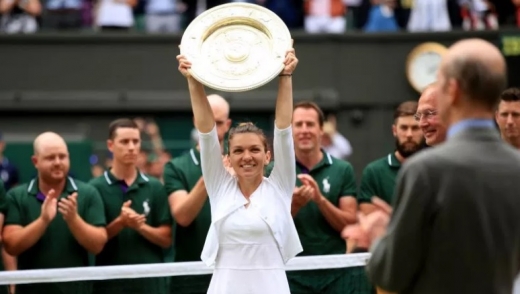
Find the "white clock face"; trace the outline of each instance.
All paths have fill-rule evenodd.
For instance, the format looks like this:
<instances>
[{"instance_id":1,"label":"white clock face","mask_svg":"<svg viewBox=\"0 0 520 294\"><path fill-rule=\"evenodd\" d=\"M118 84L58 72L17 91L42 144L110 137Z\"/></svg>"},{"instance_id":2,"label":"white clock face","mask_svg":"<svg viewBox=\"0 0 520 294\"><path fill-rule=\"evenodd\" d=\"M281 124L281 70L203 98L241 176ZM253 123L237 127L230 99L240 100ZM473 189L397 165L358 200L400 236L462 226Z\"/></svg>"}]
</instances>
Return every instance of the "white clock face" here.
<instances>
[{"instance_id":1,"label":"white clock face","mask_svg":"<svg viewBox=\"0 0 520 294\"><path fill-rule=\"evenodd\" d=\"M410 78L413 85L417 88L422 91L425 87L432 83L436 81L437 75L438 70L441 62L442 56L435 52L423 52L415 57L411 63L409 68Z\"/></svg>"}]
</instances>

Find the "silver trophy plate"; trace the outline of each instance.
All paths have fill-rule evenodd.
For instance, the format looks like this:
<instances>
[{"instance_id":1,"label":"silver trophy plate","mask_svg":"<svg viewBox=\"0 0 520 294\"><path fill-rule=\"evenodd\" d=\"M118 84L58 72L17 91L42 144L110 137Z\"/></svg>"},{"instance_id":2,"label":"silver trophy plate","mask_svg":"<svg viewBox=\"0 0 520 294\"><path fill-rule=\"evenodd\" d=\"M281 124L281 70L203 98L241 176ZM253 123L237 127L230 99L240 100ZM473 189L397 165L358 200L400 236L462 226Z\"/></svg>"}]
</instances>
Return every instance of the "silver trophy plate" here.
<instances>
[{"instance_id":1,"label":"silver trophy plate","mask_svg":"<svg viewBox=\"0 0 520 294\"><path fill-rule=\"evenodd\" d=\"M287 51L292 45L290 31L282 20L273 12L261 6L247 3L229 3L212 8L199 15L196 19L192 21L183 34L180 47L181 53L193 64L189 72L194 78L206 86L216 90L227 92L241 92L251 90L262 86L274 79L284 68L283 62Z\"/></svg>"}]
</instances>

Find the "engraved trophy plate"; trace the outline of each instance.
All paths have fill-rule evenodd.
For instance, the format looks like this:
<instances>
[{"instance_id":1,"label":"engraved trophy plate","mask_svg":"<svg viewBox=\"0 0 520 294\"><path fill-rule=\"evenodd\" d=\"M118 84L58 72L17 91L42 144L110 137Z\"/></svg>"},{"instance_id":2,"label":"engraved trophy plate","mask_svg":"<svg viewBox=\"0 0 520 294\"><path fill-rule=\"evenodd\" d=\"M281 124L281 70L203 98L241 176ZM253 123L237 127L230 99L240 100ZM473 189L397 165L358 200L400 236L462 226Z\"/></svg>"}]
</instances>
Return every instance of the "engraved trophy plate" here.
<instances>
[{"instance_id":1,"label":"engraved trophy plate","mask_svg":"<svg viewBox=\"0 0 520 294\"><path fill-rule=\"evenodd\" d=\"M292 45L291 35L285 23L273 12L261 6L247 3L229 3L212 8L199 15L187 28L182 37L180 49L182 54L192 63L190 74L201 83L211 88L227 92L241 92L251 90L264 85L276 77L284 68L283 62L287 51Z\"/></svg>"}]
</instances>

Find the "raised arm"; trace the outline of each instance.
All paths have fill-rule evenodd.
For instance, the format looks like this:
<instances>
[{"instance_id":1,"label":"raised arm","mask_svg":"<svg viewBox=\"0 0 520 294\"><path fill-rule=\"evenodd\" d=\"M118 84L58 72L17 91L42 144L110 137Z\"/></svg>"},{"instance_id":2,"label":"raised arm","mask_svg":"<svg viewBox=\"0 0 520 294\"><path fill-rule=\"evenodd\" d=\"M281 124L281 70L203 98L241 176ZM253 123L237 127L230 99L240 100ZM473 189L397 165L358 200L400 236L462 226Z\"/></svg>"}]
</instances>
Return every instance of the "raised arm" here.
<instances>
[{"instance_id":1,"label":"raised arm","mask_svg":"<svg viewBox=\"0 0 520 294\"><path fill-rule=\"evenodd\" d=\"M212 110L206 95L203 85L191 76L188 70L191 66L191 63L182 55L178 55L177 58L179 62L179 71L187 78L188 82L190 96L195 125L198 131L202 133L209 133L215 126L215 122Z\"/></svg>"},{"instance_id":2,"label":"raised arm","mask_svg":"<svg viewBox=\"0 0 520 294\"><path fill-rule=\"evenodd\" d=\"M270 176L271 180L278 185L279 188L287 194L287 199L291 199L296 180L295 162L294 145L292 135L292 129L290 128L292 121L293 105L292 82L292 74L296 67L298 61L295 55L295 51L291 48L286 54L285 67L280 75L279 88L276 105L275 124L273 148L275 159L273 170Z\"/></svg>"},{"instance_id":3,"label":"raised arm","mask_svg":"<svg viewBox=\"0 0 520 294\"><path fill-rule=\"evenodd\" d=\"M275 116L275 124L278 129L284 129L289 127L292 123L293 103L292 76L292 74L298 64L298 60L295 55L295 51L293 47L287 52L286 57L284 62L285 66L283 70L280 75L278 96L277 97Z\"/></svg>"},{"instance_id":4,"label":"raised arm","mask_svg":"<svg viewBox=\"0 0 520 294\"><path fill-rule=\"evenodd\" d=\"M214 118L213 112L204 90L204 86L190 75L188 70L192 65L184 56L180 55L176 57L179 61L179 71L187 78L189 89L191 102L195 125L199 133L199 141L201 156L201 167L205 185L210 201L214 201L220 193L217 192L219 188L225 181L225 179L231 177L224 167L222 160L222 155Z\"/></svg>"}]
</instances>

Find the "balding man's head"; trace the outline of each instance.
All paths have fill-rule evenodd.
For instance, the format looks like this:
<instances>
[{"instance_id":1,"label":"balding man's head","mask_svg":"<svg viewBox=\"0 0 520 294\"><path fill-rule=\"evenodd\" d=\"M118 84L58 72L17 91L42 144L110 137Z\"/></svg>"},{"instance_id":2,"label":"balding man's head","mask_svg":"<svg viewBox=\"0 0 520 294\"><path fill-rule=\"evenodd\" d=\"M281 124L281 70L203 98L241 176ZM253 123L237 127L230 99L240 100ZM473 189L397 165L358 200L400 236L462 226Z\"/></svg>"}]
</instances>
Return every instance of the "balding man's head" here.
<instances>
[{"instance_id":1,"label":"balding man's head","mask_svg":"<svg viewBox=\"0 0 520 294\"><path fill-rule=\"evenodd\" d=\"M220 143L224 140L225 135L229 130L231 125L231 121L229 118L230 108L229 103L221 96L216 94L212 94L206 97L209 102L212 109L215 121L217 125L217 131Z\"/></svg>"},{"instance_id":2,"label":"balding man's head","mask_svg":"<svg viewBox=\"0 0 520 294\"><path fill-rule=\"evenodd\" d=\"M438 94L437 93L438 89L436 87L436 83L435 83L426 87L421 93L421 95L418 102L420 104L429 104L433 106L436 110L437 104L437 98ZM418 109L420 112L421 108L420 105L418 105Z\"/></svg>"},{"instance_id":3,"label":"balding man's head","mask_svg":"<svg viewBox=\"0 0 520 294\"><path fill-rule=\"evenodd\" d=\"M70 166L69 155L66 143L60 135L52 132L46 132L41 134L35 139L33 144L34 152L32 159L34 165L38 172L40 180L46 181L50 184L64 180L68 173Z\"/></svg>"},{"instance_id":4,"label":"balding man's head","mask_svg":"<svg viewBox=\"0 0 520 294\"><path fill-rule=\"evenodd\" d=\"M40 151L50 146L62 146L66 149L67 147L65 142L61 136L53 132L46 132L37 136L33 144L34 153L35 155L42 152Z\"/></svg>"},{"instance_id":5,"label":"balding man's head","mask_svg":"<svg viewBox=\"0 0 520 294\"><path fill-rule=\"evenodd\" d=\"M439 101L439 109L442 115L449 113L449 110L459 107L470 107L474 109L477 107L492 113L499 101L500 94L505 88L507 84L506 62L498 48L490 43L486 41L478 39L466 39L458 42L451 46L442 61L438 80L441 93Z\"/></svg>"},{"instance_id":6,"label":"balding man's head","mask_svg":"<svg viewBox=\"0 0 520 294\"><path fill-rule=\"evenodd\" d=\"M446 136L446 126L443 124L438 115L438 89L436 88L436 84L432 84L423 91L419 99L416 118L419 122L419 125L422 130L427 146L434 146L443 142Z\"/></svg>"},{"instance_id":7,"label":"balding man's head","mask_svg":"<svg viewBox=\"0 0 520 294\"><path fill-rule=\"evenodd\" d=\"M221 96L216 94L212 94L207 96L207 98L214 113L215 115L215 112L222 112L222 114L225 114L226 118L229 117L230 108L229 103Z\"/></svg>"}]
</instances>

